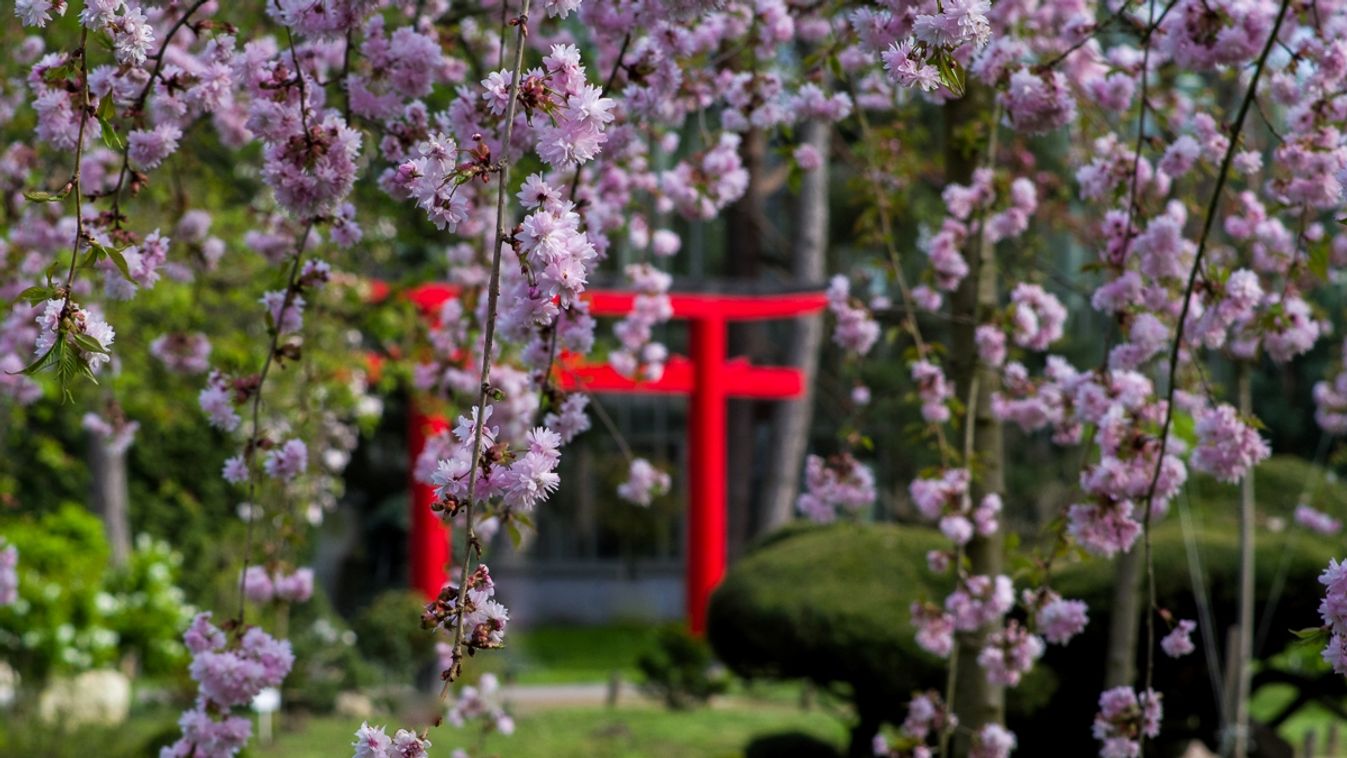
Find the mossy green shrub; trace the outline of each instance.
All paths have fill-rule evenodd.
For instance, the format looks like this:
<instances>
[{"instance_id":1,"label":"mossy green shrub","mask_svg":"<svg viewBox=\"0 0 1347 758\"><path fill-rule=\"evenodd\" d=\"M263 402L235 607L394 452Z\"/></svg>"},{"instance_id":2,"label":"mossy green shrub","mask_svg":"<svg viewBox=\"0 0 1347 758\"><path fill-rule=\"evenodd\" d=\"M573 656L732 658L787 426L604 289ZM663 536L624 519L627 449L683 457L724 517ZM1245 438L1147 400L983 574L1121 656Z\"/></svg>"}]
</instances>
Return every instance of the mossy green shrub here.
<instances>
[{"instance_id":1,"label":"mossy green shrub","mask_svg":"<svg viewBox=\"0 0 1347 758\"><path fill-rule=\"evenodd\" d=\"M330 713L334 708L339 694L346 691L358 690L377 681L376 666L364 656L358 645L358 636L333 608L330 599L320 586L315 586L315 591L309 601L291 607L285 624L295 655L295 665L285 681L283 691L286 708L302 710L311 713Z\"/></svg>"},{"instance_id":2,"label":"mossy green shrub","mask_svg":"<svg viewBox=\"0 0 1347 758\"><path fill-rule=\"evenodd\" d=\"M945 663L917 648L908 608L915 599L942 599L948 586L925 568L926 551L946 545L944 537L926 528L888 524L837 524L822 527L792 526L760 543L733 567L710 602L708 638L720 659L739 676L806 680L851 699L858 715L852 741L868 740L881 722L900 723L912 691L944 687ZM1007 714L1025 755L1090 755L1097 751L1089 730L1103 682L1114 580L1113 562L1089 558L1064 561L1054 572L1053 586L1065 596L1087 600L1091 619L1086 631L1065 647L1051 645L1035 672L1007 695ZM1340 543L1291 526L1273 532L1265 521L1257 536L1256 573L1258 620L1265 631L1258 657L1269 658L1294 643L1290 630L1318 624L1319 574L1331 557L1343 555ZM1214 620L1214 639L1219 654L1236 615L1238 565L1237 490L1198 480L1184 501L1193 527L1191 538L1203 571ZM1154 683L1166 694L1166 738L1177 741L1195 736L1211 740L1219 720L1201 641L1197 652L1178 661L1157 654ZM1199 619L1178 503L1155 527L1152 544L1159 605L1178 618ZM1276 460L1260 472L1260 513L1289 514L1310 472L1296 462ZM1347 515L1347 500L1341 487L1324 485L1313 502L1338 516ZM1168 630L1157 621L1156 640ZM1275 605L1267 603L1279 584Z\"/></svg>"},{"instance_id":3,"label":"mossy green shrub","mask_svg":"<svg viewBox=\"0 0 1347 758\"><path fill-rule=\"evenodd\" d=\"M416 622L425 610L425 598L417 592L410 590L389 590L380 594L353 619L351 626L356 635L356 648L365 659L383 669L392 678L402 682L435 658L435 642L445 638L423 629Z\"/></svg>"},{"instance_id":4,"label":"mossy green shrub","mask_svg":"<svg viewBox=\"0 0 1347 758\"><path fill-rule=\"evenodd\" d=\"M859 718L852 741L867 744L883 721L900 722L912 691L944 687L943 662L918 649L909 619L909 607L915 599L941 599L949 587L924 568L926 551L943 546L943 538L933 531L899 526L841 523L820 527L792 526L756 546L731 569L712 597L708 612L708 639L718 657L738 676L807 680L853 701Z\"/></svg>"},{"instance_id":5,"label":"mossy green shrub","mask_svg":"<svg viewBox=\"0 0 1347 758\"><path fill-rule=\"evenodd\" d=\"M705 704L712 697L727 690L730 678L717 664L708 644L679 625L665 627L659 630L655 644L637 660L637 665L643 677L642 687L658 697L671 709L682 710Z\"/></svg>"}]
</instances>

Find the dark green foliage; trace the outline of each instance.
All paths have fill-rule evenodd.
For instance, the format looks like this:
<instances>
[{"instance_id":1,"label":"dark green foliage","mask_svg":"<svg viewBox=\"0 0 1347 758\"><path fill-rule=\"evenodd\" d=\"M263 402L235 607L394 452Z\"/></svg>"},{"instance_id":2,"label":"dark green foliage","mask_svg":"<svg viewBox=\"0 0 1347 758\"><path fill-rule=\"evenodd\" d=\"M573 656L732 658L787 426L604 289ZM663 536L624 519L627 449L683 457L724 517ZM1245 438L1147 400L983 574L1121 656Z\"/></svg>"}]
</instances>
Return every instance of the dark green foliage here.
<instances>
[{"instance_id":1,"label":"dark green foliage","mask_svg":"<svg viewBox=\"0 0 1347 758\"><path fill-rule=\"evenodd\" d=\"M737 563L714 594L709 609L708 638L718 657L734 672L745 677L801 678L853 699L864 722L901 721L904 705L913 691L943 686L943 664L917 648L909 619L909 607L914 600L942 598L946 588L923 566L926 551L942 546L943 539L937 533L891 525L836 524L824 527L793 527L768 539Z\"/></svg>"},{"instance_id":2,"label":"dark green foliage","mask_svg":"<svg viewBox=\"0 0 1347 758\"><path fill-rule=\"evenodd\" d=\"M370 684L376 679L374 664L365 657L357 643L358 637L333 609L327 595L317 586L313 597L307 602L293 607L287 624L296 659L294 667L284 682L285 702L288 708L297 708L313 713L326 713L333 710L338 694ZM391 622L388 626L395 628L413 624L409 621L402 626Z\"/></svg>"},{"instance_id":3,"label":"dark green foliage","mask_svg":"<svg viewBox=\"0 0 1347 758\"><path fill-rule=\"evenodd\" d=\"M1023 748L1030 754L1050 748L1084 752L1092 747L1088 726L1102 688L1113 574L1111 562L1094 560L1065 568L1053 582L1062 595L1086 600L1090 606L1090 623L1085 633L1064 648L1051 645L1042 662L1058 673L1059 683L1045 707L1023 717L1015 726ZM1296 643L1291 631L1320 624L1317 607L1322 594L1317 578L1330 558L1340 554L1340 543L1292 528L1277 534L1264 529L1257 534L1255 620L1263 634L1256 642L1255 655L1263 661ZM1200 634L1193 635L1199 650L1176 661L1157 651L1154 686L1166 694L1164 733L1169 740L1204 739L1214 746L1219 714ZM1237 617L1238 569L1238 533L1227 516L1213 512L1222 505L1220 500L1193 504L1194 520L1204 516L1209 523L1194 528L1195 547L1206 576L1205 584L1214 617L1213 643L1219 660L1223 660L1227 630ZM1152 543L1158 604L1178 618L1200 619L1179 514L1171 513L1155 530ZM1273 500L1284 495L1273 488L1275 465L1264 482L1259 467L1260 487ZM1144 670L1145 629L1143 625L1137 654L1138 670ZM1167 633L1168 627L1157 617L1156 639ZM1282 588L1273 607L1267 602L1279 583ZM1064 732L1062 723L1081 725ZM1338 682L1338 691L1347 696L1347 687ZM1232 499L1226 506L1232 513L1237 506Z\"/></svg>"},{"instance_id":4,"label":"dark green foliage","mask_svg":"<svg viewBox=\"0 0 1347 758\"><path fill-rule=\"evenodd\" d=\"M421 628L418 621L425 609L425 602L421 595L411 590L390 590L380 594L354 618L351 629L357 634L356 647L365 659L403 678L414 673L418 668L432 659L436 640L434 633Z\"/></svg>"},{"instance_id":5,"label":"dark green foliage","mask_svg":"<svg viewBox=\"0 0 1347 758\"><path fill-rule=\"evenodd\" d=\"M809 680L854 701L859 721L854 737L871 735L881 722L900 723L912 691L944 687L944 663L917 648L908 608L914 600L943 598L946 588L925 569L925 552L945 545L944 537L926 528L883 524L838 524L820 527L794 525L761 542L733 568L711 600L708 637L718 657L740 676ZM1065 596L1089 602L1090 626L1067 647L1050 646L1041 664L1007 699L1007 712L1025 755L1089 755L1097 751L1089 731L1102 685L1113 581L1113 562L1093 558L1059 564L1051 584ZM1295 640L1290 630L1318 624L1319 574L1341 547L1335 540L1312 535L1292 526L1281 532L1259 529L1257 551L1257 616L1265 631L1257 654L1265 659L1287 648ZM1194 527L1193 538L1213 606L1216 647L1224 648L1226 631L1236 616L1238 560L1235 489L1198 480L1191 499L1174 505L1188 507ZM1170 738L1211 737L1218 719L1200 640L1198 652L1180 660L1156 659L1155 686L1167 693L1165 734ZM1158 603L1176 618L1198 619L1180 516L1176 511L1155 526L1153 544ZM1275 459L1259 470L1260 512L1286 517L1308 482L1321 473L1300 461ZM1347 491L1324 485L1312 503L1338 516L1347 515ZM1272 606L1267 602L1278 584L1284 588ZM1169 630L1158 618L1156 640Z\"/></svg>"},{"instance_id":6,"label":"dark green foliage","mask_svg":"<svg viewBox=\"0 0 1347 758\"><path fill-rule=\"evenodd\" d=\"M836 747L831 743L816 736L804 732L793 731L761 736L754 739L745 747L744 758L836 758L839 754Z\"/></svg>"},{"instance_id":7,"label":"dark green foliage","mask_svg":"<svg viewBox=\"0 0 1347 758\"><path fill-rule=\"evenodd\" d=\"M713 696L724 692L728 686L728 677L718 667L707 643L691 635L681 626L668 626L659 631L654 649L640 656L636 663L644 678L643 687L660 698L668 707L681 710L704 704Z\"/></svg>"},{"instance_id":8,"label":"dark green foliage","mask_svg":"<svg viewBox=\"0 0 1347 758\"><path fill-rule=\"evenodd\" d=\"M10 714L0 720L0 756L42 756L46 758L141 758L158 755L159 748L169 744L180 735L181 730L177 723L178 712L158 712L136 716L123 725L98 727L86 725L66 731L58 725L35 728L29 719L36 719L34 714Z\"/></svg>"}]
</instances>

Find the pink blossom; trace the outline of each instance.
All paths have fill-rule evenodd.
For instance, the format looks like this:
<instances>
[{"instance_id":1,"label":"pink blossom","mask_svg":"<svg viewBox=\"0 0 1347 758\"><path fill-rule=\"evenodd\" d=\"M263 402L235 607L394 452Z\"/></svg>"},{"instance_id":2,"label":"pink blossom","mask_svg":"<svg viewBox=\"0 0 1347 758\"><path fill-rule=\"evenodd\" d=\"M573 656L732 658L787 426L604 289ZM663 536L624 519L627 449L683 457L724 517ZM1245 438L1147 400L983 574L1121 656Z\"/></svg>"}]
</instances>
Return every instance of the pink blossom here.
<instances>
[{"instance_id":1,"label":"pink blossom","mask_svg":"<svg viewBox=\"0 0 1347 758\"><path fill-rule=\"evenodd\" d=\"M243 591L248 600L255 603L264 604L271 602L275 594L274 583L265 568L261 566L249 566L243 575Z\"/></svg>"},{"instance_id":2,"label":"pink blossom","mask_svg":"<svg viewBox=\"0 0 1347 758\"><path fill-rule=\"evenodd\" d=\"M834 521L839 509L854 514L872 505L876 499L875 480L871 469L854 459L851 455L844 453L825 459L815 455L807 456L805 475L805 491L798 497L796 505L801 514L814 521L823 523Z\"/></svg>"},{"instance_id":3,"label":"pink blossom","mask_svg":"<svg viewBox=\"0 0 1347 758\"><path fill-rule=\"evenodd\" d=\"M1340 520L1302 503L1297 505L1293 515L1296 523L1318 533L1328 535L1335 535L1342 529Z\"/></svg>"},{"instance_id":4,"label":"pink blossom","mask_svg":"<svg viewBox=\"0 0 1347 758\"><path fill-rule=\"evenodd\" d=\"M1007 758L1017 745L1017 739L1013 733L996 723L990 723L983 726L976 734L968 758Z\"/></svg>"},{"instance_id":5,"label":"pink blossom","mask_svg":"<svg viewBox=\"0 0 1347 758\"><path fill-rule=\"evenodd\" d=\"M1031 669L1034 663L1043 653L1045 646L1041 638L1029 632L1015 620L1011 620L1004 627L993 632L988 636L977 660L979 665L984 669L988 682L992 684L1013 687L1018 685L1023 675Z\"/></svg>"},{"instance_id":6,"label":"pink blossom","mask_svg":"<svg viewBox=\"0 0 1347 758\"><path fill-rule=\"evenodd\" d=\"M1234 407L1226 403L1206 410L1199 415L1196 427L1199 442L1193 452L1191 462L1194 468L1209 474L1224 482L1236 482L1241 480L1249 470L1270 455L1270 449L1258 432L1242 421Z\"/></svg>"},{"instance_id":7,"label":"pink blossom","mask_svg":"<svg viewBox=\"0 0 1347 758\"><path fill-rule=\"evenodd\" d=\"M1035 620L1039 632L1047 642L1062 645L1066 644L1075 636L1083 631L1088 622L1087 605L1081 600L1067 600L1054 596L1038 609Z\"/></svg>"},{"instance_id":8,"label":"pink blossom","mask_svg":"<svg viewBox=\"0 0 1347 758\"><path fill-rule=\"evenodd\" d=\"M177 150L183 132L174 124L162 124L152 129L131 131L127 137L129 146L128 155L135 165L144 170L152 170L158 167L166 158Z\"/></svg>"},{"instance_id":9,"label":"pink blossom","mask_svg":"<svg viewBox=\"0 0 1347 758\"><path fill-rule=\"evenodd\" d=\"M307 447L303 441L298 439L291 439L267 453L264 462L264 469L269 476L285 481L290 481L308 468L308 452Z\"/></svg>"},{"instance_id":10,"label":"pink blossom","mask_svg":"<svg viewBox=\"0 0 1347 758\"><path fill-rule=\"evenodd\" d=\"M1190 637L1191 633L1196 629L1196 622L1184 619L1178 622L1174 629L1161 640L1161 646L1166 655L1172 658L1178 658L1186 655L1194 651L1195 647Z\"/></svg>"},{"instance_id":11,"label":"pink blossom","mask_svg":"<svg viewBox=\"0 0 1347 758\"><path fill-rule=\"evenodd\" d=\"M805 143L796 147L793 152L793 156L800 169L804 171L812 171L818 169L822 164L822 157L817 149L813 145Z\"/></svg>"},{"instance_id":12,"label":"pink blossom","mask_svg":"<svg viewBox=\"0 0 1347 758\"><path fill-rule=\"evenodd\" d=\"M313 569L305 567L297 569L289 575L277 573L274 579L275 594L278 600L294 603L306 602L313 595L314 580Z\"/></svg>"},{"instance_id":13,"label":"pink blossom","mask_svg":"<svg viewBox=\"0 0 1347 758\"><path fill-rule=\"evenodd\" d=\"M1103 692L1100 697L1099 708L1093 723L1094 738L1102 743L1101 758L1124 758L1136 755L1139 750L1138 741L1142 735L1153 738L1159 735L1162 715L1161 695L1151 690L1147 690L1139 696L1130 686L1121 686Z\"/></svg>"},{"instance_id":14,"label":"pink blossom","mask_svg":"<svg viewBox=\"0 0 1347 758\"><path fill-rule=\"evenodd\" d=\"M12 544L8 544L4 539L0 537L0 607L13 605L18 599L19 580L17 570L19 555L17 548Z\"/></svg>"},{"instance_id":15,"label":"pink blossom","mask_svg":"<svg viewBox=\"0 0 1347 758\"><path fill-rule=\"evenodd\" d=\"M631 461L627 480L618 486L618 495L623 499L636 505L649 506L655 498L668 492L671 482L670 475L656 468L646 459L638 458Z\"/></svg>"},{"instance_id":16,"label":"pink blossom","mask_svg":"<svg viewBox=\"0 0 1347 758\"><path fill-rule=\"evenodd\" d=\"M837 325L833 337L834 342L846 349L863 356L868 353L878 339L880 332L879 325L863 307L853 305L850 298L850 285L844 276L838 275L831 280L827 293L829 309L837 319Z\"/></svg>"}]
</instances>

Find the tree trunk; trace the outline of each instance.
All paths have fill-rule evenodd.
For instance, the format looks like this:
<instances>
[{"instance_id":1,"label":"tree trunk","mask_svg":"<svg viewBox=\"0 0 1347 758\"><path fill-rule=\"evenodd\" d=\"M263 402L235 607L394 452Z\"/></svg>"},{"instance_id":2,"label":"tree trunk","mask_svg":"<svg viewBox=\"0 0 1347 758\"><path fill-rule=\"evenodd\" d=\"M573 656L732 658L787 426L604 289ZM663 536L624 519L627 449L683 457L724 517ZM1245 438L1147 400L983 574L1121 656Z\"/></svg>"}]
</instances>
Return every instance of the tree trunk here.
<instances>
[{"instance_id":1,"label":"tree trunk","mask_svg":"<svg viewBox=\"0 0 1347 758\"><path fill-rule=\"evenodd\" d=\"M126 447L112 444L97 433L91 432L89 436L89 451L92 480L91 500L95 511L103 521L113 566L123 566L131 553L130 529L128 519L128 504Z\"/></svg>"},{"instance_id":2,"label":"tree trunk","mask_svg":"<svg viewBox=\"0 0 1347 758\"><path fill-rule=\"evenodd\" d=\"M1004 493L1004 440L1002 426L991 411L991 396L1000 384L997 370L979 364L974 337L975 327L999 306L998 269L993 247L983 235L967 251L970 272L951 300L955 327L952 331L951 370L960 398L967 403L965 424L972 424L970 469L976 474L971 494L975 505L985 494ZM957 635L959 661L952 705L962 727L955 738L955 755L965 755L970 747L969 735L988 723L1004 723L1005 688L988 683L985 672L976 662L988 629ZM995 149L995 125L988 129L984 150L962 151L959 135L972 123L987 123L992 109L989 91L971 86L966 96L945 106L946 181L962 183L969 181L980 157ZM999 534L988 538L977 536L965 547L973 575L999 575L1003 562L1003 540Z\"/></svg>"},{"instance_id":3,"label":"tree trunk","mask_svg":"<svg viewBox=\"0 0 1347 758\"><path fill-rule=\"evenodd\" d=\"M822 315L811 315L796 319L789 351L789 364L800 369L803 375L804 393L795 400L778 403L775 409L775 426L767 461L769 468L757 531L764 534L790 521L799 489L800 474L809 438L820 349L825 335ZM814 171L805 172L795 206L795 225L792 248L792 275L796 283L807 285L821 283L825 276L829 218L829 166L827 157L831 138L831 127L826 121L810 121L802 126L802 144L812 145L824 160Z\"/></svg>"},{"instance_id":4,"label":"tree trunk","mask_svg":"<svg viewBox=\"0 0 1347 758\"><path fill-rule=\"evenodd\" d=\"M756 280L760 275L766 216L765 203L766 137L760 130L754 129L746 133L741 144L741 158L749 176L749 184L743 197L727 209L727 225L726 271L732 279ZM758 404L750 400L732 400L727 404L728 470L737 473L729 479L727 492L728 520L728 548L731 558L740 553L752 530L753 480L756 444L756 412ZM765 342L761 324L749 322L729 326L729 356L758 357Z\"/></svg>"},{"instance_id":5,"label":"tree trunk","mask_svg":"<svg viewBox=\"0 0 1347 758\"><path fill-rule=\"evenodd\" d=\"M1105 687L1130 686L1134 684L1138 628L1140 621L1140 580L1144 559L1142 546L1137 542L1129 552L1119 555L1115 561L1113 597L1110 610L1110 623L1105 672Z\"/></svg>"},{"instance_id":6,"label":"tree trunk","mask_svg":"<svg viewBox=\"0 0 1347 758\"><path fill-rule=\"evenodd\" d=\"M1236 644L1228 647L1228 655L1233 657L1233 663L1229 667L1233 672L1229 711L1226 715L1224 744L1231 749L1222 753L1235 758L1244 758L1248 755L1250 727L1248 710L1251 686L1251 664L1253 657L1253 618L1255 598L1254 570L1255 566L1254 536L1255 502L1255 485L1254 470L1250 468L1241 485L1239 546L1240 550L1240 578L1238 603L1239 619L1236 629ZM1252 415L1252 400L1250 368L1246 362L1239 362L1236 368L1238 402L1241 415L1248 416Z\"/></svg>"}]
</instances>

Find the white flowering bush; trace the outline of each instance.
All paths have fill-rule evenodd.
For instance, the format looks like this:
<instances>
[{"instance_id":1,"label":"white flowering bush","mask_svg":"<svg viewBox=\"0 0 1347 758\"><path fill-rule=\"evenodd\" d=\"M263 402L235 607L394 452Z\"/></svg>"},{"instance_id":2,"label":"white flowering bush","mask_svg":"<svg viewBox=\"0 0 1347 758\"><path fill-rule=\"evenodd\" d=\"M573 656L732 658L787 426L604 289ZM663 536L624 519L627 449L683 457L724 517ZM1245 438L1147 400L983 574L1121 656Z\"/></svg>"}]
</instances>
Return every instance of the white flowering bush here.
<instances>
[{"instance_id":1,"label":"white flowering bush","mask_svg":"<svg viewBox=\"0 0 1347 758\"><path fill-rule=\"evenodd\" d=\"M14 603L0 607L0 656L21 674L25 688L38 687L51 676L116 665L127 655L134 655L148 674L169 674L181 667L186 658L179 631L191 617L191 609L175 582L181 557L165 543L142 537L124 567L112 571L101 522L82 507L70 504L38 518L0 522L0 532L21 556L17 567L18 595Z\"/></svg>"}]
</instances>

